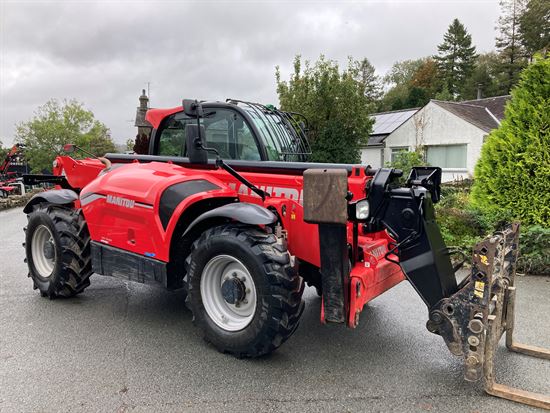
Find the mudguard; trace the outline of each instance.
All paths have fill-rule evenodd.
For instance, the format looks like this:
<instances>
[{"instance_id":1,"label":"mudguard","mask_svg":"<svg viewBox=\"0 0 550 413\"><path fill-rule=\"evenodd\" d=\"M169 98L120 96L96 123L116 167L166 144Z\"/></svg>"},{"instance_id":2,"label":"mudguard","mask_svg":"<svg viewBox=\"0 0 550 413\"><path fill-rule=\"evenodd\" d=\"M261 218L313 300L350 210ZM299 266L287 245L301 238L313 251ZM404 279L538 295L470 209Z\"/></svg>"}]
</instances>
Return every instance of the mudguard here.
<instances>
[{"instance_id":1,"label":"mudguard","mask_svg":"<svg viewBox=\"0 0 550 413\"><path fill-rule=\"evenodd\" d=\"M61 205L66 205L78 200L78 196L76 192L72 190L66 189L61 189L57 190L51 190L39 193L33 196L24 207L23 212L27 214L32 212L33 206L39 203L43 202L47 202L52 204Z\"/></svg>"},{"instance_id":2,"label":"mudguard","mask_svg":"<svg viewBox=\"0 0 550 413\"><path fill-rule=\"evenodd\" d=\"M265 208L255 204L241 202L239 203L231 203L211 210L200 215L189 225L184 234L184 236L190 232L201 223L207 220L215 218L228 218L245 224L256 225L266 225L274 223L277 219L277 216L269 210Z\"/></svg>"}]
</instances>

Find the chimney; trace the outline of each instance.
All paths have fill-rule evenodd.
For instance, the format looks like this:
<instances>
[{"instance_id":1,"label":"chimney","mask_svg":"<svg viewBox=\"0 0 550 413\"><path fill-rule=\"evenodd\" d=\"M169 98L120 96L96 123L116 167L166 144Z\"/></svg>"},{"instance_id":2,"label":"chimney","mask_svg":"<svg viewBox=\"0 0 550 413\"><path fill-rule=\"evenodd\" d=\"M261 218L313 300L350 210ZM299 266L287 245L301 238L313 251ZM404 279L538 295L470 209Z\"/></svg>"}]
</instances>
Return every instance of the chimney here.
<instances>
[{"instance_id":1,"label":"chimney","mask_svg":"<svg viewBox=\"0 0 550 413\"><path fill-rule=\"evenodd\" d=\"M482 83L478 83L477 86L477 100L483 99L482 98L482 89L483 85Z\"/></svg>"},{"instance_id":2,"label":"chimney","mask_svg":"<svg viewBox=\"0 0 550 413\"><path fill-rule=\"evenodd\" d=\"M149 99L146 93L145 89L142 89L142 94L139 98L140 104L140 109L144 109L146 110L148 109L148 105Z\"/></svg>"}]
</instances>

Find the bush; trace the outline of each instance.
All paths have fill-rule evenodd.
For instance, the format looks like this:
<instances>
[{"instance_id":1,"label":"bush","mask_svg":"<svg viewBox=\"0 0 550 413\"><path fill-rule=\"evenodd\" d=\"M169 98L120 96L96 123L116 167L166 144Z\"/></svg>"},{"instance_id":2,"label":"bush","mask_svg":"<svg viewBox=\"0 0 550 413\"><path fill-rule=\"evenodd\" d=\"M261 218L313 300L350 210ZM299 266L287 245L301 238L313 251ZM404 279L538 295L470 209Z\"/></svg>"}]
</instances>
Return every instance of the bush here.
<instances>
[{"instance_id":1,"label":"bush","mask_svg":"<svg viewBox=\"0 0 550 413\"><path fill-rule=\"evenodd\" d=\"M455 183L442 185L441 200L436 206L436 218L444 240L447 246L456 248L465 254L469 259L471 254L473 246L483 238L490 230L483 215L477 210L470 207L469 200L471 181L464 181Z\"/></svg>"},{"instance_id":2,"label":"bush","mask_svg":"<svg viewBox=\"0 0 550 413\"><path fill-rule=\"evenodd\" d=\"M512 92L512 99L506 106L505 117L500 126L490 134L482 148L481 155L475 169L475 181L472 191L472 205L483 212L493 221L505 220L506 221L519 220L525 225L540 225L547 228L550 226L550 60L539 57L523 71L519 84Z\"/></svg>"},{"instance_id":3,"label":"bush","mask_svg":"<svg viewBox=\"0 0 550 413\"><path fill-rule=\"evenodd\" d=\"M418 148L413 151L404 150L395 154L393 162L387 162L385 166L403 170L403 176L396 183L402 185L406 180L413 166L426 166L428 165L424 159L422 148Z\"/></svg>"},{"instance_id":4,"label":"bush","mask_svg":"<svg viewBox=\"0 0 550 413\"><path fill-rule=\"evenodd\" d=\"M545 228L541 226L531 226L533 227L522 228L520 236L520 255L517 266L517 271L521 273L526 273L540 275L550 275L550 228Z\"/></svg>"},{"instance_id":5,"label":"bush","mask_svg":"<svg viewBox=\"0 0 550 413\"><path fill-rule=\"evenodd\" d=\"M503 219L501 213L488 214L472 206L470 200L471 180L442 185L441 200L436 206L436 218L446 245L455 248L464 253L469 262L473 246L487 236L496 231L501 229L510 222ZM550 275L550 228L546 228L539 225L533 226L521 226L520 231L520 252L517 264L517 272L522 273L540 275Z\"/></svg>"}]
</instances>

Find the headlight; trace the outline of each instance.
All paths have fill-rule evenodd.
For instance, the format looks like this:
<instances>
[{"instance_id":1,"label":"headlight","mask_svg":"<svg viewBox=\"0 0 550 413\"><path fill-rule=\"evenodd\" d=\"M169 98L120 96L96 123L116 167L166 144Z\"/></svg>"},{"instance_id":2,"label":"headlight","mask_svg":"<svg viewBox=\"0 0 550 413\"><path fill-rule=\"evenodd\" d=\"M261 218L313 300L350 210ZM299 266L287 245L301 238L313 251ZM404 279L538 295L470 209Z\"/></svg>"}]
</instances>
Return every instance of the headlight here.
<instances>
[{"instance_id":1,"label":"headlight","mask_svg":"<svg viewBox=\"0 0 550 413\"><path fill-rule=\"evenodd\" d=\"M369 204L367 200L363 200L356 203L356 218L359 220L364 220L368 218L370 210Z\"/></svg>"}]
</instances>

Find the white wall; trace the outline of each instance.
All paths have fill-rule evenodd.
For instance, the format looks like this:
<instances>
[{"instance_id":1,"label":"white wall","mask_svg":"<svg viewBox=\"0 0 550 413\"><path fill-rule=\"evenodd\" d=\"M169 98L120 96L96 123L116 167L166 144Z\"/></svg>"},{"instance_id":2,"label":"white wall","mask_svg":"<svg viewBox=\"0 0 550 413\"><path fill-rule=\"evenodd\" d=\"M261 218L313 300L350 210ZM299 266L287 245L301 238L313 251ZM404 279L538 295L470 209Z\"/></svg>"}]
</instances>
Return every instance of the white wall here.
<instances>
[{"instance_id":1,"label":"white wall","mask_svg":"<svg viewBox=\"0 0 550 413\"><path fill-rule=\"evenodd\" d=\"M361 164L365 165L369 165L374 168L379 168L383 166L383 160L382 162L383 152L383 148L361 148Z\"/></svg>"},{"instance_id":2,"label":"white wall","mask_svg":"<svg viewBox=\"0 0 550 413\"><path fill-rule=\"evenodd\" d=\"M391 147L407 147L411 149L420 145L426 146L437 145L467 144L466 163L466 169L443 169L443 183L452 180L471 177L480 154L483 138L486 134L484 131L435 104L430 102L385 139L384 161L390 161Z\"/></svg>"}]
</instances>

